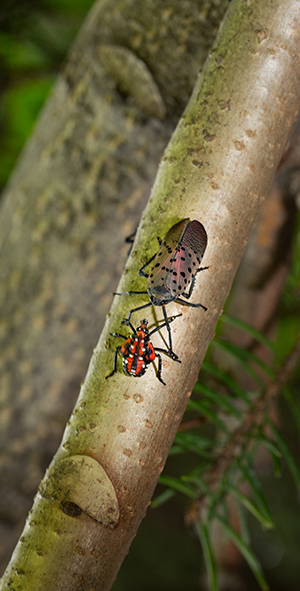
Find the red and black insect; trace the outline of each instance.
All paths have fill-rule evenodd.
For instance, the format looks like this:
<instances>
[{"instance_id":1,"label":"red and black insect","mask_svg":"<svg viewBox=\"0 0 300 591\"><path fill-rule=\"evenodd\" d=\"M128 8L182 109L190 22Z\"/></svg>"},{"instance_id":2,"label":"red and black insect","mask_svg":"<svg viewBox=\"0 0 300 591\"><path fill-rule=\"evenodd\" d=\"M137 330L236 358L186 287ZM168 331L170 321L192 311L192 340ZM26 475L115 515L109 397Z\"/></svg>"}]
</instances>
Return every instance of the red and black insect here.
<instances>
[{"instance_id":1,"label":"red and black insect","mask_svg":"<svg viewBox=\"0 0 300 591\"><path fill-rule=\"evenodd\" d=\"M140 269L139 274L147 278L147 291L128 291L118 295L148 294L151 302L133 309L128 313L127 320L130 320L132 314L151 305L161 306L169 336L169 348L172 353L171 330L167 316L165 306L173 301L192 307L201 307L206 310L205 305L188 302L180 298L190 299L194 286L196 273L209 267L199 268L207 245L207 235L204 226L197 220L190 221L189 217L172 226L160 244L160 250ZM149 274L143 271L153 261Z\"/></svg>"},{"instance_id":2,"label":"red and black insect","mask_svg":"<svg viewBox=\"0 0 300 591\"><path fill-rule=\"evenodd\" d=\"M153 334L167 324L164 323L149 332L147 327L148 323L147 319L142 320L140 325L136 330L133 326L130 321L126 319L122 322L131 327L132 335L128 337L118 333L109 333L114 337L120 337L127 341L121 346L116 347L114 355L113 370L106 378L113 376L117 371L117 361L118 351L123 357L123 369L126 374L135 377L141 377L146 371L151 362L158 358L158 366L157 377L160 382L165 385L165 382L161 379L162 361L159 352L166 354L176 361L181 362L173 352L152 345L150 338ZM168 321L170 323L182 314L170 318Z\"/></svg>"}]
</instances>

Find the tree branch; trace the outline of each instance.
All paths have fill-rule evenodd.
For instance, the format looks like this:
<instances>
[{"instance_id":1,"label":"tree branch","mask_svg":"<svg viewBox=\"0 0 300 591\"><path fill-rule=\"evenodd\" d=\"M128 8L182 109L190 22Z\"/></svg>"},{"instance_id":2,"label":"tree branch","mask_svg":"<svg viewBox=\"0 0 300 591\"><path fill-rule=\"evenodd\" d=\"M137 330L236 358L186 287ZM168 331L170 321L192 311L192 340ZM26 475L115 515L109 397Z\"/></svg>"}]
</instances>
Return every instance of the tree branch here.
<instances>
[{"instance_id":1,"label":"tree branch","mask_svg":"<svg viewBox=\"0 0 300 591\"><path fill-rule=\"evenodd\" d=\"M150 368L141 380L128 379L121 373L106 381L107 368L111 367L113 347L109 333L119 330L120 322L132 306L130 297L116 298L94 354L75 409L65 432L62 444L46 476L11 562L2 580L1 590L14 586L15 590L60 588L109 590L149 503L214 329L264 196L270 185L298 111L300 94L299 57L300 6L292 0L257 0L250 5L238 0L231 4L217 40L182 118L166 151L127 266L117 291L144 288L145 280L138 281L138 268L156 249L156 236L163 236L173 223L185 217L201 220L207 230L208 244L204 262L209 268L196 283L192 300L207 305L208 311L184 309L175 304L168 306L168 314L184 313L173 325L174 349L182 359L181 366L171 360L164 364L165 387L159 383ZM94 498L88 487L76 487L81 472L78 457L91 457L106 474L114 489L119 511L119 520L109 512L110 487L100 478L97 495L99 502L91 517L89 508ZM50 492L59 486L60 465L76 456L76 474L68 473L68 495L64 487L54 497ZM61 511L66 501L73 502L73 488L76 492L77 513ZM98 474L92 461L91 480ZM136 297L134 305L146 302ZM84 459L81 466L86 470Z\"/></svg>"},{"instance_id":2,"label":"tree branch","mask_svg":"<svg viewBox=\"0 0 300 591\"><path fill-rule=\"evenodd\" d=\"M33 134L27 143L10 183L0 200L0 363L1 403L0 443L5 461L0 463L0 539L5 539L5 546L0 544L0 570L2 574L21 531L41 479L60 442L65 424L74 405L94 347L104 322L123 267L127 249L124 240L137 226L149 196L159 161L196 81L198 70L203 64L215 36L218 25L228 5L228 0L204 0L172 0L170 9L160 0L100 0L95 4L76 41L40 116Z\"/></svg>"}]
</instances>

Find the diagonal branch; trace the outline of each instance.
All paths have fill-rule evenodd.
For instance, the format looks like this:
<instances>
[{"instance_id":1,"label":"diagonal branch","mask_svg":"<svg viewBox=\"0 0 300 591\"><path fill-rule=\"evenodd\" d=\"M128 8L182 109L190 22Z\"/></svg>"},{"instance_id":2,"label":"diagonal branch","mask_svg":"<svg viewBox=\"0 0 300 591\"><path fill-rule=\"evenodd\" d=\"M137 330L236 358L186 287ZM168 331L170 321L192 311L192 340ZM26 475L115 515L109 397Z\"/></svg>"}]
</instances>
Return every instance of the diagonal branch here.
<instances>
[{"instance_id":1,"label":"diagonal branch","mask_svg":"<svg viewBox=\"0 0 300 591\"><path fill-rule=\"evenodd\" d=\"M184 313L173 325L174 349L183 361L181 365L169 360L164 365L165 386L159 384L151 367L140 381L119 373L109 380L104 380L112 361L113 347L109 333L119 330L121 321L132 306L142 305L147 300L127 296L115 300L94 354L75 409L65 432L62 444L43 482L22 536L2 581L1 589L93 589L108 590L144 515L193 386L200 366L264 196L268 190L298 111L300 95L300 6L292 0L257 0L251 4L236 0L230 7L215 45L208 59L185 112L166 151L127 266L117 291L145 290L145 279L138 280L138 269L156 250L156 236L162 237L175 222L188 217L200 220L206 228L209 241L203 265L210 267L196 282L192 300L207 305L207 312L169 305L168 314Z\"/></svg>"}]
</instances>

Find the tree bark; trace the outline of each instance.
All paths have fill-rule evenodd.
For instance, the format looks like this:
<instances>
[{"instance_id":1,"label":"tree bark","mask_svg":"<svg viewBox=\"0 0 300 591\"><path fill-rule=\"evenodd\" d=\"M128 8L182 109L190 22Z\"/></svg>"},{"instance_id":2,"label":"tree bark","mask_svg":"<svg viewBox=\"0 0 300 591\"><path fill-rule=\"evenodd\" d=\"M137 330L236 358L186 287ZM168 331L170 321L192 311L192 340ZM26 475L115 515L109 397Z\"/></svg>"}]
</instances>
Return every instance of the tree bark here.
<instances>
[{"instance_id":1,"label":"tree bark","mask_svg":"<svg viewBox=\"0 0 300 591\"><path fill-rule=\"evenodd\" d=\"M215 37L217 27L228 4L227 0L206 3L201 0L173 0L166 5L165 0L109 0L96 3L76 42L41 115L33 135L27 145L1 202L0 219L0 295L1 407L0 442L3 460L0 465L0 541L0 560L2 573L18 537L42 476L58 446L85 374L93 347L97 341L124 263L127 248L123 240L136 228L153 183L158 163L172 131L191 93L197 74Z\"/></svg>"},{"instance_id":2,"label":"tree bark","mask_svg":"<svg viewBox=\"0 0 300 591\"><path fill-rule=\"evenodd\" d=\"M209 308L207 312L170 305L167 313L184 312L173 326L174 348L182 360L181 366L169 360L164 366L165 387L158 383L151 367L141 380L128 379L121 373L105 381L112 358L113 345L109 333L119 329L121 321L131 307L146 301L141 299L116 298L91 362L78 402L65 432L62 444L41 486L23 534L3 579L1 589L95 589L108 590L144 515L193 386L201 363L264 196L270 185L299 107L300 6L291 0L257 0L250 5L236 0L230 7L217 40L182 118L166 151L127 266L118 290L145 288L145 281L137 279L139 266L157 249L155 238L164 234L177 220L187 217L198 219L206 226L209 241L204 263L210 267L197 281L193 301L200 301Z\"/></svg>"}]
</instances>

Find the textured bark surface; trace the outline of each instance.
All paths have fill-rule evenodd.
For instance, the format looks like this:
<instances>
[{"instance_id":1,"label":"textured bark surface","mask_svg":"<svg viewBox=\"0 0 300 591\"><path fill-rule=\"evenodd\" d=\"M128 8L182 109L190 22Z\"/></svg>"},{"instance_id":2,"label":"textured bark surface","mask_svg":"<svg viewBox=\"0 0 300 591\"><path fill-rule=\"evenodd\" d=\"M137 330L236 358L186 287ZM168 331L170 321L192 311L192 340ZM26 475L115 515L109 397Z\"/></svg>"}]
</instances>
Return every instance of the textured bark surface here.
<instances>
[{"instance_id":1,"label":"textured bark surface","mask_svg":"<svg viewBox=\"0 0 300 591\"><path fill-rule=\"evenodd\" d=\"M148 197L160 157L191 92L198 73L215 36L219 22L228 4L226 0L154 0L109 0L96 3L79 36L61 73L1 202L0 215L0 353L1 422L0 427L1 460L0 465L0 561L2 572L20 533L41 478L59 444L63 430L77 396L111 301L128 249L123 241L136 227Z\"/></svg>"},{"instance_id":2,"label":"textured bark surface","mask_svg":"<svg viewBox=\"0 0 300 591\"><path fill-rule=\"evenodd\" d=\"M119 373L106 382L107 367L112 361L113 343L109 333L119 329L121 320L130 308L146 300L141 298L116 298L91 362L78 402L65 432L62 445L41 488L19 544L3 579L1 589L25 589L108 590L144 515L194 383L203 358L264 196L269 188L298 111L300 92L299 36L300 6L291 0L257 0L249 5L238 0L232 3L216 43L190 101L165 154L129 260L118 290L145 288L145 280L138 279L137 269L157 247L156 236L162 236L175 221L188 216L203 221L209 240L204 262L209 268L198 280L192 299L208 306L208 312L169 305L168 314L181 310L184 315L173 324L174 348L182 359L181 366L169 360L163 364L167 387L159 384L152 369L140 380L133 380ZM68 495L64 489L54 497L50 492L60 473L61 463L75 456L89 456L102 466L115 490L120 516L117 525L106 516L105 525L90 517L89 489L77 491L75 474L73 485L77 500L74 505L71 484ZM109 498L110 490L104 485L103 498Z\"/></svg>"}]
</instances>

